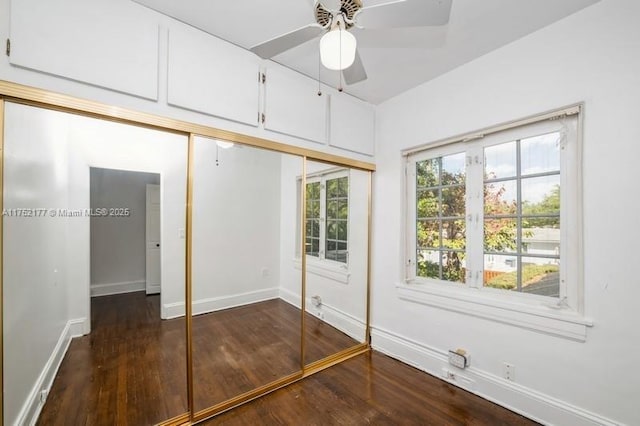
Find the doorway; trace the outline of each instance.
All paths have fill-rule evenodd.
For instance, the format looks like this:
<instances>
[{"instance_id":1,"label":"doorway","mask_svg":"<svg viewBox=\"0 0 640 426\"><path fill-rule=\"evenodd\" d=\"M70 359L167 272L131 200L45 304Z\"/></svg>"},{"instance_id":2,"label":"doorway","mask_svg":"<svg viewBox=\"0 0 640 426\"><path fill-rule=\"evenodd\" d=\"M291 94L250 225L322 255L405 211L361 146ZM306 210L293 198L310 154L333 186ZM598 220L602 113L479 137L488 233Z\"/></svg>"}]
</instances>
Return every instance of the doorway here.
<instances>
[{"instance_id":1,"label":"doorway","mask_svg":"<svg viewBox=\"0 0 640 426\"><path fill-rule=\"evenodd\" d=\"M160 225L161 221L160 174L101 168L90 168L90 258L90 298L139 292L143 292L148 295L158 295L161 291L161 246Z\"/></svg>"}]
</instances>

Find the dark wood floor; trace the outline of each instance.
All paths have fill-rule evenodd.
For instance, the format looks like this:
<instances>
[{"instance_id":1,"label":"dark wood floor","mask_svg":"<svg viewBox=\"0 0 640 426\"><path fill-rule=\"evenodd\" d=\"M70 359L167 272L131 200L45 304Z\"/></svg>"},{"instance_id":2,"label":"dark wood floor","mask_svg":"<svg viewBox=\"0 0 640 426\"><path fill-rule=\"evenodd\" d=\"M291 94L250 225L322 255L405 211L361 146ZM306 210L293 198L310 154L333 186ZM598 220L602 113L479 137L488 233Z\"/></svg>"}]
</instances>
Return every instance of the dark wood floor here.
<instances>
[{"instance_id":1,"label":"dark wood floor","mask_svg":"<svg viewBox=\"0 0 640 426\"><path fill-rule=\"evenodd\" d=\"M376 352L373 352L353 358L249 403L222 414L200 424L207 425L323 425L467 425L536 425L536 423L407 365Z\"/></svg>"},{"instance_id":2,"label":"dark wood floor","mask_svg":"<svg viewBox=\"0 0 640 426\"><path fill-rule=\"evenodd\" d=\"M92 334L72 340L39 419L38 425L151 425L187 412L184 319L160 321L159 316L159 296L147 296L143 293L92 298ZM205 424L255 425L288 424L321 425L398 424L534 424L527 420L493 404L380 354L360 356L217 417ZM197 411L299 370L300 310L280 300L273 300L194 317L194 403ZM354 345L355 341L334 328L307 314L307 361L318 359Z\"/></svg>"},{"instance_id":3,"label":"dark wood floor","mask_svg":"<svg viewBox=\"0 0 640 426\"><path fill-rule=\"evenodd\" d=\"M159 296L147 296L142 292L92 298L92 331L90 335L73 339L59 371L39 420L42 425L108 424L151 425L187 412L185 342L185 319L160 320ZM300 310L280 299L276 299L196 316L193 320L194 407L196 412L300 370ZM307 314L307 360L317 360L354 345L356 341L312 316Z\"/></svg>"},{"instance_id":4,"label":"dark wood floor","mask_svg":"<svg viewBox=\"0 0 640 426\"><path fill-rule=\"evenodd\" d=\"M38 425L151 425L188 411L186 383L185 336L185 319L160 321L159 296L147 296L142 292L93 298L91 302L92 331L90 335L73 339L60 367L38 421Z\"/></svg>"}]
</instances>

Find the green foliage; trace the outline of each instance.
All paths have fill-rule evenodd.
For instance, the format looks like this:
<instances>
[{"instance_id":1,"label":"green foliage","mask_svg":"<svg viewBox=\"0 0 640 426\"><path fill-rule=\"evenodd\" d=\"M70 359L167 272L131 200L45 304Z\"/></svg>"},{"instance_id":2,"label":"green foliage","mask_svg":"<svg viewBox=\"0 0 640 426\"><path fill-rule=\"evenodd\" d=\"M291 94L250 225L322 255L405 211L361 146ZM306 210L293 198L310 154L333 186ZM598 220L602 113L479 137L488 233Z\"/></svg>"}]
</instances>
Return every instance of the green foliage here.
<instances>
[{"instance_id":1,"label":"green foliage","mask_svg":"<svg viewBox=\"0 0 640 426\"><path fill-rule=\"evenodd\" d=\"M538 203L533 203L525 202L522 207L523 215L532 215L530 216L549 214L559 214L560 210L560 185L555 185L552 191L548 194ZM559 228L559 218L527 218L524 222L524 226L535 227Z\"/></svg>"},{"instance_id":2,"label":"green foliage","mask_svg":"<svg viewBox=\"0 0 640 426\"><path fill-rule=\"evenodd\" d=\"M524 265L522 272L522 278L523 288L530 284L537 282L546 275L550 273L554 273L559 271L559 266L550 264L548 265ZM501 289L512 289L516 287L517 283L517 271L499 274L498 275L489 280L485 285L491 287Z\"/></svg>"}]
</instances>

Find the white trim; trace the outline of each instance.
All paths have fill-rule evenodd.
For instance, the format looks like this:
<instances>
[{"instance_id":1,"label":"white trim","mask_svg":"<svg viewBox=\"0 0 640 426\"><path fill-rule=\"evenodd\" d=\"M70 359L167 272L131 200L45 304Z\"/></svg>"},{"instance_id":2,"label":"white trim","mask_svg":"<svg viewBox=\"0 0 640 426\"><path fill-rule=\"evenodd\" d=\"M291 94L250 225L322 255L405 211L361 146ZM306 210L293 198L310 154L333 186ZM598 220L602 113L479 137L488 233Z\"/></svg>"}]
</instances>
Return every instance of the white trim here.
<instances>
[{"instance_id":1,"label":"white trim","mask_svg":"<svg viewBox=\"0 0 640 426\"><path fill-rule=\"evenodd\" d=\"M195 300L193 303L193 315L198 315L259 302L278 298L279 294L279 289L274 287L265 289L225 296ZM162 319L171 319L185 316L185 302L177 302L162 305Z\"/></svg>"},{"instance_id":2,"label":"white trim","mask_svg":"<svg viewBox=\"0 0 640 426\"><path fill-rule=\"evenodd\" d=\"M314 306L310 297L308 297L306 301L306 311L354 339L359 342L363 342L366 341L366 322L349 313L343 311L324 302L318 307Z\"/></svg>"},{"instance_id":3,"label":"white trim","mask_svg":"<svg viewBox=\"0 0 640 426\"><path fill-rule=\"evenodd\" d=\"M300 310L301 307L301 295L284 288L280 287L279 290L279 298Z\"/></svg>"},{"instance_id":4,"label":"white trim","mask_svg":"<svg viewBox=\"0 0 640 426\"><path fill-rule=\"evenodd\" d=\"M442 379L443 372L449 372L453 373L446 381L471 392L481 397L543 424L572 425L603 425L612 426L620 424L612 420L566 402L476 368L472 365L464 370L459 369L448 364L447 352L430 347L386 330L376 327L372 327L372 345L374 349L426 372L431 375Z\"/></svg>"},{"instance_id":5,"label":"white trim","mask_svg":"<svg viewBox=\"0 0 640 426\"><path fill-rule=\"evenodd\" d=\"M311 297L307 297L305 305L306 312L323 321L351 337L359 342L364 342L366 339L366 321L323 302L319 307L314 306ZM280 298L286 302L300 309L300 305L301 295L284 288L280 288Z\"/></svg>"},{"instance_id":6,"label":"white trim","mask_svg":"<svg viewBox=\"0 0 640 426\"><path fill-rule=\"evenodd\" d=\"M90 284L90 297L95 297L135 292L140 291L145 291L146 287L146 280L139 280L137 281L132 281L115 283L95 284Z\"/></svg>"},{"instance_id":7,"label":"white trim","mask_svg":"<svg viewBox=\"0 0 640 426\"><path fill-rule=\"evenodd\" d=\"M502 300L508 298L493 292L487 294L475 289L442 287L419 284L397 284L398 298L405 300L477 317L508 324L554 336L582 342L586 341L587 329L593 326L593 322L577 313L572 311L555 308L550 305L541 304L535 305L529 300L525 302L518 302L511 300Z\"/></svg>"},{"instance_id":8,"label":"white trim","mask_svg":"<svg viewBox=\"0 0 640 426\"><path fill-rule=\"evenodd\" d=\"M66 323L50 356L33 386L19 413L14 426L35 425L46 400L42 401L40 395L44 391L48 394L61 364L68 349L72 338L82 336L85 328L86 318L80 318L78 319L70 320Z\"/></svg>"},{"instance_id":9,"label":"white trim","mask_svg":"<svg viewBox=\"0 0 640 426\"><path fill-rule=\"evenodd\" d=\"M306 269L308 273L322 277L327 278L342 284L348 285L351 274L348 270L347 265L329 260L319 260L311 256L307 256ZM297 257L294 261L294 268L297 270L301 270L301 260Z\"/></svg>"},{"instance_id":10,"label":"white trim","mask_svg":"<svg viewBox=\"0 0 640 426\"><path fill-rule=\"evenodd\" d=\"M529 116L525 118L511 121L448 138L430 142L406 149L401 152L402 156L409 156L421 151L445 145L461 142L466 142L483 138L488 135L505 131L535 123L548 120L553 120L561 117L575 115L581 113L584 107L584 103L582 102L562 108L545 112L545 113Z\"/></svg>"}]
</instances>

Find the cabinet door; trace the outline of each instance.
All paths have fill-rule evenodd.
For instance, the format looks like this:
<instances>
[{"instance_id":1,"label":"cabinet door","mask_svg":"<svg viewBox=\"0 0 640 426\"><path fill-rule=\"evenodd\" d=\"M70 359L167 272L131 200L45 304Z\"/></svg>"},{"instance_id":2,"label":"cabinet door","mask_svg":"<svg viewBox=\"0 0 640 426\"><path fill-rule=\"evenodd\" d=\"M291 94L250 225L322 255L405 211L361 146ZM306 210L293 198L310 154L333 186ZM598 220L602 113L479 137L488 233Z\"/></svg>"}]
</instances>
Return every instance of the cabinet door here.
<instances>
[{"instance_id":1,"label":"cabinet door","mask_svg":"<svg viewBox=\"0 0 640 426\"><path fill-rule=\"evenodd\" d=\"M332 146L368 155L374 155L375 135L375 111L373 105L367 103L351 96L341 93L336 93L331 96L330 109L330 137L329 144Z\"/></svg>"},{"instance_id":2,"label":"cabinet door","mask_svg":"<svg viewBox=\"0 0 640 426\"><path fill-rule=\"evenodd\" d=\"M158 25L149 18L150 11L134 3L122 0L108 1L64 0L13 0L11 4L11 63L23 67L154 100L158 98Z\"/></svg>"},{"instance_id":3,"label":"cabinet door","mask_svg":"<svg viewBox=\"0 0 640 426\"><path fill-rule=\"evenodd\" d=\"M253 54L227 42L190 27L176 25L170 29L169 40L168 81L168 102L172 105L255 126L258 126L259 96L259 85L258 76L261 60Z\"/></svg>"},{"instance_id":4,"label":"cabinet door","mask_svg":"<svg viewBox=\"0 0 640 426\"><path fill-rule=\"evenodd\" d=\"M318 96L317 82L299 73L275 65L267 69L267 78L265 92L265 129L321 143L326 143L327 137L327 95Z\"/></svg>"}]
</instances>

